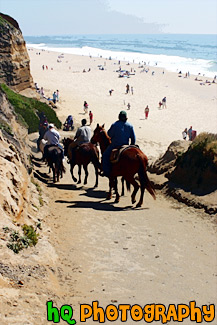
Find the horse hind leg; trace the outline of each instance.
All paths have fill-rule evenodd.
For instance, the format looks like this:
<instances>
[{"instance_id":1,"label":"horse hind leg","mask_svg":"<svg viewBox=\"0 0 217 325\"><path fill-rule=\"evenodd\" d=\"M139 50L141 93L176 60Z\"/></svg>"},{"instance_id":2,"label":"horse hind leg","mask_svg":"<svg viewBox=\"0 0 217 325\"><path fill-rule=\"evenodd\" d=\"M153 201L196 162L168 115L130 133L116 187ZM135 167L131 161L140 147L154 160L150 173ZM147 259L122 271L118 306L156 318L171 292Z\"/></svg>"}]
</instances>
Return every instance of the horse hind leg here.
<instances>
[{"instance_id":1,"label":"horse hind leg","mask_svg":"<svg viewBox=\"0 0 217 325\"><path fill-rule=\"evenodd\" d=\"M132 175L131 177L127 178L126 179L128 186L130 185L128 184L132 184L134 188L133 192L131 196L131 201L133 205L136 201L136 195L138 191L139 187L139 185L136 181Z\"/></svg>"},{"instance_id":2,"label":"horse hind leg","mask_svg":"<svg viewBox=\"0 0 217 325\"><path fill-rule=\"evenodd\" d=\"M87 179L89 174L88 171L87 165L83 165L83 170L84 168L85 174L84 185L88 184L87 183Z\"/></svg>"},{"instance_id":3,"label":"horse hind leg","mask_svg":"<svg viewBox=\"0 0 217 325\"><path fill-rule=\"evenodd\" d=\"M81 165L78 166L78 171L79 179L77 183L77 184L81 184Z\"/></svg>"},{"instance_id":4,"label":"horse hind leg","mask_svg":"<svg viewBox=\"0 0 217 325\"><path fill-rule=\"evenodd\" d=\"M75 165L71 164L70 170L72 178L74 182L77 182L77 178L75 177L74 176L73 172L74 166Z\"/></svg>"},{"instance_id":5,"label":"horse hind leg","mask_svg":"<svg viewBox=\"0 0 217 325\"><path fill-rule=\"evenodd\" d=\"M117 178L115 178L114 183L114 188L116 196L115 203L118 203L120 200L120 196L118 192L118 183Z\"/></svg>"}]
</instances>

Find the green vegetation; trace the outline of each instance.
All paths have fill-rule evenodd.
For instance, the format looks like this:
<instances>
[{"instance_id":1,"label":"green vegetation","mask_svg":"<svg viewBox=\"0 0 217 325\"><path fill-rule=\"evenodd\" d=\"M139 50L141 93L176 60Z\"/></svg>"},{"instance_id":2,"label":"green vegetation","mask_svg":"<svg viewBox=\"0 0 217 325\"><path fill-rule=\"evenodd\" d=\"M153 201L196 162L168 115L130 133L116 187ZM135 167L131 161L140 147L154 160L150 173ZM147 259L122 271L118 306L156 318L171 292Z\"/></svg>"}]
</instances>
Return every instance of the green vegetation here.
<instances>
[{"instance_id":1,"label":"green vegetation","mask_svg":"<svg viewBox=\"0 0 217 325\"><path fill-rule=\"evenodd\" d=\"M14 253L18 254L19 252L25 248L31 247L36 245L38 241L38 236L40 235L36 233L36 231L32 225L30 226L29 226L25 224L22 227L23 234L21 235L19 232L7 227L3 227L4 232L9 234L9 241L7 245L8 248L14 251Z\"/></svg>"},{"instance_id":2,"label":"green vegetation","mask_svg":"<svg viewBox=\"0 0 217 325\"><path fill-rule=\"evenodd\" d=\"M216 190L217 186L217 134L207 133L200 133L195 139L189 147L187 151L178 157L176 161L176 166L175 170L171 174L169 179L176 183L181 184L193 192L201 194L206 194Z\"/></svg>"},{"instance_id":3,"label":"green vegetation","mask_svg":"<svg viewBox=\"0 0 217 325\"><path fill-rule=\"evenodd\" d=\"M2 91L5 93L9 101L13 106L18 117L18 121L23 125L27 126L28 130L28 133L32 133L38 131L39 119L38 114L44 112L47 118L50 123L54 123L57 128L61 128L61 124L62 125L55 112L50 106L35 99L26 97L18 94L13 91L4 84L0 85Z\"/></svg>"},{"instance_id":4,"label":"green vegetation","mask_svg":"<svg viewBox=\"0 0 217 325\"><path fill-rule=\"evenodd\" d=\"M194 158L195 164L201 168L205 169L207 165L214 164L217 168L217 134L207 133L200 133L195 139L190 146L186 152L177 159L177 165L181 165L185 163L186 159L187 159L189 163L189 157L190 157Z\"/></svg>"},{"instance_id":5,"label":"green vegetation","mask_svg":"<svg viewBox=\"0 0 217 325\"><path fill-rule=\"evenodd\" d=\"M189 149L191 151L196 152L201 154L203 158L203 160L208 160L214 163L216 166L217 168L217 134L207 133L201 133L195 139Z\"/></svg>"},{"instance_id":6,"label":"green vegetation","mask_svg":"<svg viewBox=\"0 0 217 325\"><path fill-rule=\"evenodd\" d=\"M5 121L0 118L0 129L3 130L10 135L13 136L13 132L11 126L10 128L10 124L9 126Z\"/></svg>"}]
</instances>

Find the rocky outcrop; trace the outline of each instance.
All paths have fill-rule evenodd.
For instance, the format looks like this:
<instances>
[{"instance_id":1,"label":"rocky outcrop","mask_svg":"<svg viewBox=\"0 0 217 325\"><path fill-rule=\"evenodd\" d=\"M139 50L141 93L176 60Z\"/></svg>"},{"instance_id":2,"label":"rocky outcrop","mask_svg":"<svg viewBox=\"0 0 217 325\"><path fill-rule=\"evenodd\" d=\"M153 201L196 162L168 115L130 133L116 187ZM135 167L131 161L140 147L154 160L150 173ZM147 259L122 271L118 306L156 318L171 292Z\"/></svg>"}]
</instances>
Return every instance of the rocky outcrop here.
<instances>
[{"instance_id":1,"label":"rocky outcrop","mask_svg":"<svg viewBox=\"0 0 217 325\"><path fill-rule=\"evenodd\" d=\"M182 154L187 151L190 144L190 142L182 140L176 140L178 141L173 141L169 146L164 155L163 155L159 158L152 164L150 166L148 170L149 172L158 174L159 175L172 170L175 168L175 163L177 158Z\"/></svg>"},{"instance_id":2,"label":"rocky outcrop","mask_svg":"<svg viewBox=\"0 0 217 325\"><path fill-rule=\"evenodd\" d=\"M27 88L32 87L33 83L32 77L30 73L30 62L25 43L23 36L18 24L14 19L9 16L0 13L0 83L4 82L14 90L17 91L21 91Z\"/></svg>"}]
</instances>

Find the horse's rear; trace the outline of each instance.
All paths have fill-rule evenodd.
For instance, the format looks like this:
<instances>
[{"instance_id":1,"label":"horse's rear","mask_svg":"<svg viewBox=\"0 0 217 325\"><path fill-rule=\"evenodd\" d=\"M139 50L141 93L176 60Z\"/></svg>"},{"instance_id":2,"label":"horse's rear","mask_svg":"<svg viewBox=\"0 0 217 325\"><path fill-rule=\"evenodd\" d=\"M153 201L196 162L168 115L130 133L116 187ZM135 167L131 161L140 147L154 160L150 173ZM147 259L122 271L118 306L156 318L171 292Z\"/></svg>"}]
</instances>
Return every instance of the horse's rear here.
<instances>
[{"instance_id":1,"label":"horse's rear","mask_svg":"<svg viewBox=\"0 0 217 325\"><path fill-rule=\"evenodd\" d=\"M62 152L60 148L56 146L52 146L48 148L48 152L47 157L48 166L52 169L53 173L53 181L54 183L59 181L59 177L61 177L62 178L65 171L64 164L63 166Z\"/></svg>"},{"instance_id":2,"label":"horse's rear","mask_svg":"<svg viewBox=\"0 0 217 325\"><path fill-rule=\"evenodd\" d=\"M156 198L154 189L148 177L146 172L148 160L145 154L138 148L130 147L123 151L118 162L112 165L112 169L110 177L111 182L111 186L115 186L116 196L116 202L120 201L119 200L119 195L116 187L115 180L117 176L123 176L126 181L134 186L134 190L131 197L132 199L132 203L136 202L135 198L137 192L140 186L141 193L139 202L137 203L137 207L141 207L143 203L143 198L145 189L147 189L154 199ZM135 177L136 174L138 174L138 178ZM136 181L139 180L139 183Z\"/></svg>"}]
</instances>

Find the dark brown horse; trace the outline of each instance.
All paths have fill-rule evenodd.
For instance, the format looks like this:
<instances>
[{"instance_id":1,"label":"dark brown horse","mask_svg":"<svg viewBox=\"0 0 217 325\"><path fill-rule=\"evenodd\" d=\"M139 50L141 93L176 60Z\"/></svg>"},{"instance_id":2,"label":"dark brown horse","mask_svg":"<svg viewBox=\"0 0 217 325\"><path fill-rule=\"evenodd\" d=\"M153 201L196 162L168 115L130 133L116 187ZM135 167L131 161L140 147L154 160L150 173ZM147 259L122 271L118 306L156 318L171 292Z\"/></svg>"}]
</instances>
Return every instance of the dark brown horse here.
<instances>
[{"instance_id":1,"label":"dark brown horse","mask_svg":"<svg viewBox=\"0 0 217 325\"><path fill-rule=\"evenodd\" d=\"M74 149L74 156L75 156L73 160L70 160L69 149L70 151L70 145L73 141L74 140L69 138L65 138L63 139L64 149L64 155L68 157L71 168L70 171L71 171L72 179L79 184L81 183L81 167L82 165L85 172L85 175L84 184L87 184L88 172L88 164L92 162L94 166L95 170L96 178L95 187L99 186L98 185L98 169L102 169L101 168L99 161L99 153L98 149L95 144L89 143L85 143L80 145ZM75 165L78 165L79 169L78 171L79 177L78 183L77 180L73 174L73 170Z\"/></svg>"},{"instance_id":2,"label":"dark brown horse","mask_svg":"<svg viewBox=\"0 0 217 325\"><path fill-rule=\"evenodd\" d=\"M107 198L110 199L112 195L112 188L114 188L116 196L115 202L119 202L120 196L118 192L117 185L117 177L122 175L127 182L127 184L131 184L134 186L134 190L131 196L132 203L136 203L136 194L140 186L141 193L140 199L136 206L137 207L141 207L143 203L143 198L145 189L147 189L154 199L156 198L154 189L149 180L146 172L147 164L148 160L145 154L138 148L130 146L122 152L119 161L116 163L112 164L112 167L109 179L109 184L110 188ZM98 123L91 141L93 143L99 143L102 154L111 142L111 140L104 129L104 125L100 126ZM134 176L138 173L138 178ZM138 184L137 180L139 180L140 185Z\"/></svg>"},{"instance_id":3,"label":"dark brown horse","mask_svg":"<svg viewBox=\"0 0 217 325\"><path fill-rule=\"evenodd\" d=\"M53 181L54 183L59 181L59 177L63 178L63 172L64 174L65 170L63 163L62 154L61 149L56 146L51 146L48 148L47 155L47 162L49 167L53 172Z\"/></svg>"}]
</instances>

